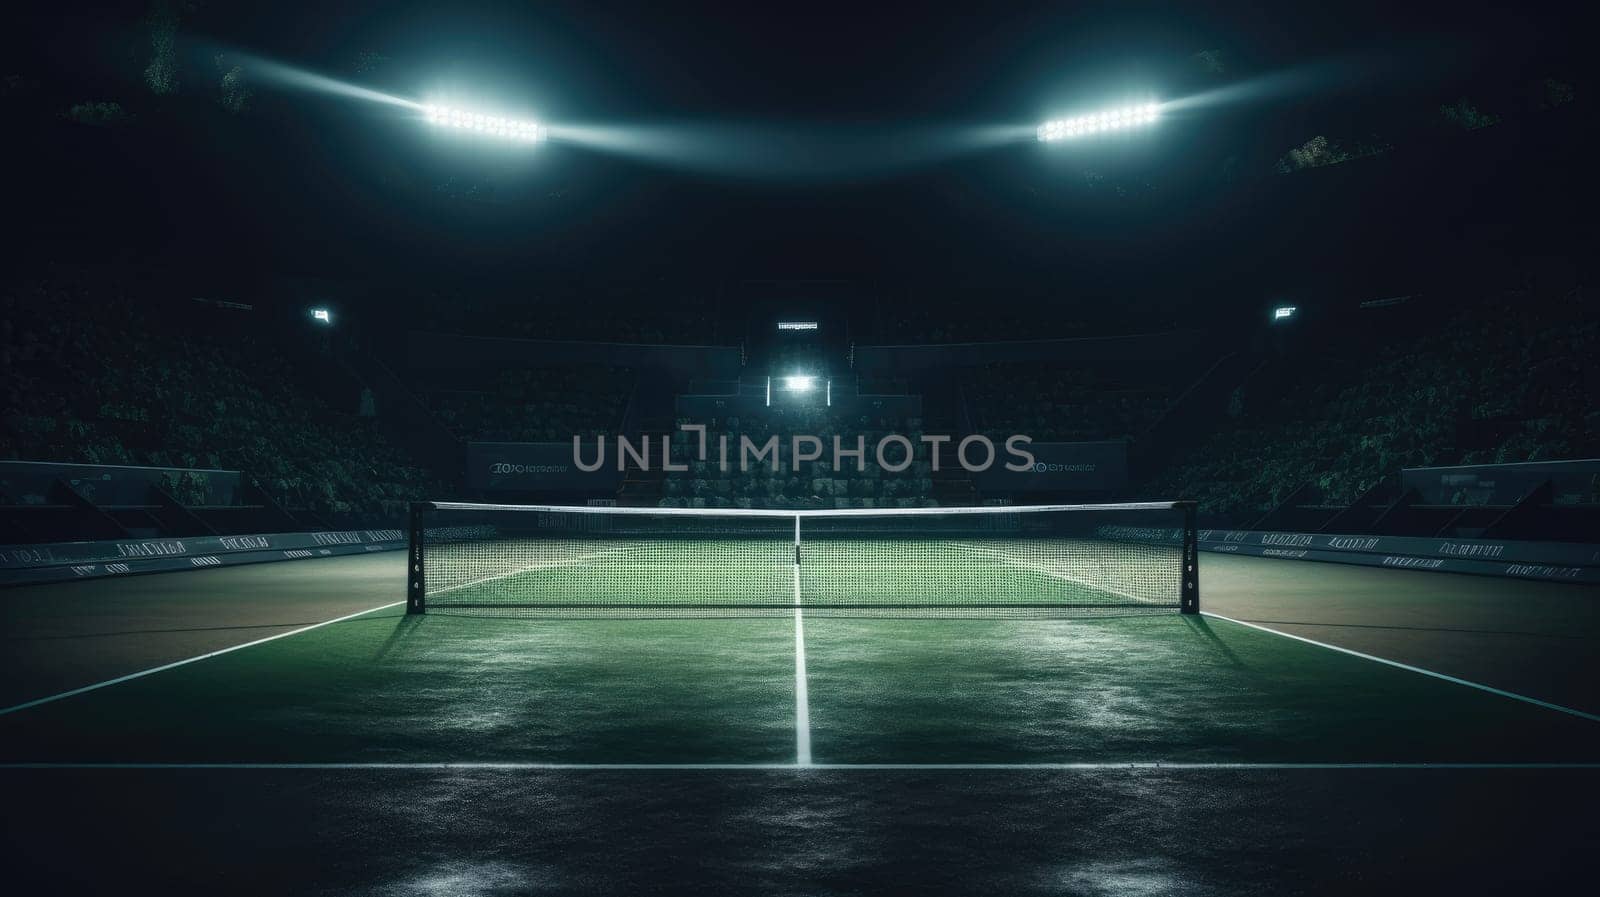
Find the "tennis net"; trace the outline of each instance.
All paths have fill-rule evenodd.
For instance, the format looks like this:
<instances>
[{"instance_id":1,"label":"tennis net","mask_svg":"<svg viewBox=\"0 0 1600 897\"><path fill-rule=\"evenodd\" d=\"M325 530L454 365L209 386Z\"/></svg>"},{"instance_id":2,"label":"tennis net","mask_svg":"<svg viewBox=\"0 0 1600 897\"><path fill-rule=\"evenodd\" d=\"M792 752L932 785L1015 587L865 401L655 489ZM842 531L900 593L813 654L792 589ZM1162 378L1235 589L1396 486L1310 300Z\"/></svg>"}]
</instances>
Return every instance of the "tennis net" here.
<instances>
[{"instance_id":1,"label":"tennis net","mask_svg":"<svg viewBox=\"0 0 1600 897\"><path fill-rule=\"evenodd\" d=\"M767 616L802 608L808 613L839 616L1042 617L1198 609L1199 593L1193 505L1183 502L1124 504L782 511L776 510L577 507L433 502L411 506L408 612L442 611L513 616Z\"/></svg>"}]
</instances>

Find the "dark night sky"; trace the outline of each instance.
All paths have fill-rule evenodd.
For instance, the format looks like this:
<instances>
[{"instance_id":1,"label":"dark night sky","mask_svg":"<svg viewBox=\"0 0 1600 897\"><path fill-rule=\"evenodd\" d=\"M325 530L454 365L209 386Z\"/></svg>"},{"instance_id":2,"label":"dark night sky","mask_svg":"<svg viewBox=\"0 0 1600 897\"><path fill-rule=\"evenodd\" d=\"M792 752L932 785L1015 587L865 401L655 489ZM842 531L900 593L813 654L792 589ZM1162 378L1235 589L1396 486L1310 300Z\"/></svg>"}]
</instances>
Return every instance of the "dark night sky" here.
<instances>
[{"instance_id":1,"label":"dark night sky","mask_svg":"<svg viewBox=\"0 0 1600 897\"><path fill-rule=\"evenodd\" d=\"M848 277L977 282L1062 281L1091 294L1258 290L1289 282L1334 250L1354 268L1391 269L1399 256L1449 253L1451 240L1541 239L1516 225L1457 233L1459 184L1429 184L1438 105L1463 95L1513 108L1529 80L1553 76L1578 85L1581 108L1589 105L1566 12L1314 4L1264 6L1111 4L967 5L692 4L215 4L185 14L177 36L182 78L177 96L152 96L140 75L150 55L145 3L60 13L18 33L6 103L19 157L14 198L43 257L136 254L222 275L262 272L480 282L512 288L535 277L632 278ZM445 143L393 107L286 89L255 77L252 108L233 116L217 105L217 52L245 52L419 101L443 87L536 111L546 120L620 127L668 126L716 140L759 132L742 168L681 168L556 141L534 150ZM1237 99L1187 110L1150 133L1070 147L1042 147L1030 139L933 161L893 164L930 130L1025 125L1132 91L1152 90L1168 101L1237 85ZM1552 222L1566 217L1561 124L1512 117L1476 166L1496 169L1477 208ZM1375 181L1330 170L1285 177L1271 174L1274 159L1315 135L1382 138L1400 148ZM117 100L135 116L128 126L98 129L65 121L61 110L84 100ZM781 162L785 146L799 158L831 153L825 171L796 174ZM1227 69L1205 73L1191 56L1219 50ZM1401 254L1394 244L1421 232L1431 251ZM1413 209L1391 189L1394 182L1417 183ZM385 58L358 73L362 52Z\"/></svg>"}]
</instances>

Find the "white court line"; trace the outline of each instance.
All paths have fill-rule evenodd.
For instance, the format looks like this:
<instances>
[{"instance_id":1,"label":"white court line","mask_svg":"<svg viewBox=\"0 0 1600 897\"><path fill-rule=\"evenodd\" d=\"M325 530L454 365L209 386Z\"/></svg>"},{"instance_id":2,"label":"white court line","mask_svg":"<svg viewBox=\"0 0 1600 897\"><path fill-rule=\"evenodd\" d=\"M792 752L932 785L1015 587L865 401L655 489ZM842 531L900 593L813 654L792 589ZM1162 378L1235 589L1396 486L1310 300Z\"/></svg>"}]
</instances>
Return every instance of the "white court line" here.
<instances>
[{"instance_id":1,"label":"white court line","mask_svg":"<svg viewBox=\"0 0 1600 897\"><path fill-rule=\"evenodd\" d=\"M150 668L0 709L0 716L125 682L279 639L298 634L374 612L399 606L407 603L402 600L280 633L163 665Z\"/></svg>"},{"instance_id":2,"label":"white court line","mask_svg":"<svg viewBox=\"0 0 1600 897\"><path fill-rule=\"evenodd\" d=\"M1116 595L1143 604L1154 606L1163 606L1172 602L1162 602L1140 597L1104 584L1091 582L1085 579L1073 576L1063 571L1052 569L1042 565L1021 560L1008 555L1001 551L977 544L957 541L953 543L959 547L979 553L986 553L1005 563L1048 576L1074 583L1083 587Z\"/></svg>"},{"instance_id":3,"label":"white court line","mask_svg":"<svg viewBox=\"0 0 1600 897\"><path fill-rule=\"evenodd\" d=\"M193 762L189 763L135 762L0 763L0 770L208 770L231 771L322 770L375 771L398 770L444 771L496 770L517 771L837 771L844 772L867 771L997 771L1270 771L1514 770L1551 771L1600 770L1600 763L1584 762L1409 762L1361 761L1339 762L1207 762L1126 761L987 763L658 763L568 763L524 761L423 761L415 762Z\"/></svg>"},{"instance_id":4,"label":"white court line","mask_svg":"<svg viewBox=\"0 0 1600 897\"><path fill-rule=\"evenodd\" d=\"M812 757L806 660L802 609L797 605L794 612L794 620L796 655L795 668L796 720L796 756L798 766L812 766Z\"/></svg>"},{"instance_id":5,"label":"white court line","mask_svg":"<svg viewBox=\"0 0 1600 897\"><path fill-rule=\"evenodd\" d=\"M796 763L800 766L810 766L812 759L808 689L801 594L801 574L800 551L801 541L800 520L797 516L794 531L795 561L793 568L793 583L795 651L796 745Z\"/></svg>"},{"instance_id":6,"label":"white court line","mask_svg":"<svg viewBox=\"0 0 1600 897\"><path fill-rule=\"evenodd\" d=\"M1253 629L1367 660L1460 685L1600 723L1600 715L1590 713L1431 670L1364 653L1249 622L1202 610L1202 615L1219 619Z\"/></svg>"},{"instance_id":7,"label":"white court line","mask_svg":"<svg viewBox=\"0 0 1600 897\"><path fill-rule=\"evenodd\" d=\"M489 575L465 582L428 590L428 596L445 594L485 583L504 579L532 572L568 566L581 566L594 559L612 554L640 551L640 546L611 549L597 550L567 558L538 562L514 569L508 572Z\"/></svg>"}]
</instances>

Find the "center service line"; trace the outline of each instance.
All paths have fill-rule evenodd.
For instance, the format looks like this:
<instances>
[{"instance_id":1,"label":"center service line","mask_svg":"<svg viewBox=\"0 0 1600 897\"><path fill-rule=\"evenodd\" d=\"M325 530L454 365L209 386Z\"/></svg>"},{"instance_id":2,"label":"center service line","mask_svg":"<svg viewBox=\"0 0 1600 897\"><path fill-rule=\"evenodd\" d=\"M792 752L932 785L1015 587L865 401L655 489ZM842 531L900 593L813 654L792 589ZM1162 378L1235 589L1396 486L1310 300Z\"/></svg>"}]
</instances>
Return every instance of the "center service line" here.
<instances>
[{"instance_id":1,"label":"center service line","mask_svg":"<svg viewBox=\"0 0 1600 897\"><path fill-rule=\"evenodd\" d=\"M796 711L796 748L797 766L812 766L812 756L803 618L801 609L797 606L794 615L796 650L795 677Z\"/></svg>"}]
</instances>

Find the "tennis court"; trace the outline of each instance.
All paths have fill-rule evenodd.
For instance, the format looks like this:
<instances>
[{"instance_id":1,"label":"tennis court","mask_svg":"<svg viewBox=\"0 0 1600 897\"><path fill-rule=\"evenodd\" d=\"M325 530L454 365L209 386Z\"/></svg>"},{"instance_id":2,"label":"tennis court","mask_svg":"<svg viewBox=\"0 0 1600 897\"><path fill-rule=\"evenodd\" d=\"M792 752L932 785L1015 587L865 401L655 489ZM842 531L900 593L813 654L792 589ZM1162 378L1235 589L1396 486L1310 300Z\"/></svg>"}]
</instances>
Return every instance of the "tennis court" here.
<instances>
[{"instance_id":1,"label":"tennis court","mask_svg":"<svg viewBox=\"0 0 1600 897\"><path fill-rule=\"evenodd\" d=\"M1023 617L979 613L973 604L796 609L792 545L754 573L792 591L752 615L708 615L708 608L601 601L640 581L571 564L505 575L481 600L559 576L587 608L447 607L407 615L399 554L139 578L127 587L188 603L162 621L138 620L141 645L164 625L183 646L201 645L172 622L217 606L282 578L293 591L396 599L306 624L299 606L276 627L206 633L205 649L15 702L0 717L0 774L12 789L7 841L24 856L24 880L105 887L125 876L181 888L202 887L271 846L322 870L313 882L287 865L262 870L258 886L279 893L601 893L660 889L684 862L705 870L708 889L843 894L907 887L933 892L996 888L1012 893L1286 893L1296 888L1274 870L1321 868L1330 887L1370 883L1349 859L1414 888L1536 880L1574 862L1595 834L1591 809L1600 792L1600 726L1582 667L1567 691L1505 688L1509 681L1362 649L1360 630L1310 627L1382 618L1365 590L1404 619L1451 638L1511 640L1525 669L1560 653L1589 664L1598 628L1585 588L1520 589L1515 608L1486 580L1241 558L1207 558L1209 612L1124 605L1128 589L1094 590L972 551L973 541L949 539L940 551L974 568L942 571L943 594L977 595L1004 575L1073 607L1026 602ZM7 631L45 633L64 657L114 650L107 627L129 610L104 588L8 591ZM733 569L671 542L630 549L655 563L676 550L682 564L650 571L660 581L713 580ZM870 565L840 553L835 576L872 578ZM1502 634L1486 614L1549 623ZM82 843L102 844L102 864L75 863ZM176 866L164 844L189 844Z\"/></svg>"},{"instance_id":2,"label":"tennis court","mask_svg":"<svg viewBox=\"0 0 1600 897\"><path fill-rule=\"evenodd\" d=\"M1093 764L1584 763L1600 758L1600 725L1591 714L1554 708L1343 652L1216 616L1141 612L1055 619L807 617L791 608L785 615L725 618L650 616L523 619L435 612L417 616L389 607L0 716L0 755L9 763L192 763L817 764Z\"/></svg>"}]
</instances>

